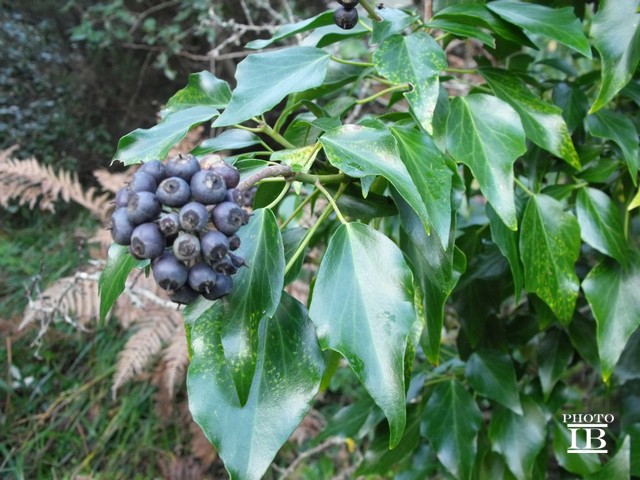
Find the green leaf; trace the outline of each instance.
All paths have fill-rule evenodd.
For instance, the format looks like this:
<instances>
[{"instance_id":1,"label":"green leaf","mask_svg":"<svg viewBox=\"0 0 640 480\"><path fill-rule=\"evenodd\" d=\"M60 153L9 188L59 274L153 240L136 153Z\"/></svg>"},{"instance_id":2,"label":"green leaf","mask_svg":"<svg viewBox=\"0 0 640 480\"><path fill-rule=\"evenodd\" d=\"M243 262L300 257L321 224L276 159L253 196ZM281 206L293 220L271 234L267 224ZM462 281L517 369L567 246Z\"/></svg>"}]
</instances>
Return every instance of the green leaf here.
<instances>
[{"instance_id":1,"label":"green leaf","mask_svg":"<svg viewBox=\"0 0 640 480\"><path fill-rule=\"evenodd\" d=\"M524 411L523 415L518 415L510 410L500 407L496 408L492 416L488 434L493 450L503 455L510 470L518 480L523 480L535 478L532 473L536 457L546 444L547 440L545 414L538 404L530 397L522 395L520 400Z\"/></svg>"},{"instance_id":2,"label":"green leaf","mask_svg":"<svg viewBox=\"0 0 640 480\"><path fill-rule=\"evenodd\" d=\"M300 227L289 228L282 231L282 237L284 249L285 263L291 259L307 233L308 229ZM289 284L295 280L299 275L304 262L304 255L300 255L292 267L285 275L285 285Z\"/></svg>"},{"instance_id":3,"label":"green leaf","mask_svg":"<svg viewBox=\"0 0 640 480\"><path fill-rule=\"evenodd\" d=\"M538 364L539 376L545 400L547 402L557 381L566 373L567 368L573 357L574 351L570 342L565 333L558 329L551 329L546 332L544 337L538 347Z\"/></svg>"},{"instance_id":4,"label":"green leaf","mask_svg":"<svg viewBox=\"0 0 640 480\"><path fill-rule=\"evenodd\" d=\"M544 101L530 90L518 76L508 71L494 68L481 68L480 72L494 92L496 96L510 104L518 113L527 136L533 143L563 159L574 168L581 169L580 160L574 146L567 126L562 115L562 108Z\"/></svg>"},{"instance_id":5,"label":"green leaf","mask_svg":"<svg viewBox=\"0 0 640 480\"><path fill-rule=\"evenodd\" d=\"M640 286L640 259L634 254L630 267L624 268L613 262L607 261L601 263L592 269L582 283L583 290L590 305L597 323L597 339L603 379L608 380L630 336L640 325L640 302L636 301Z\"/></svg>"},{"instance_id":6,"label":"green leaf","mask_svg":"<svg viewBox=\"0 0 640 480\"><path fill-rule=\"evenodd\" d=\"M260 144L262 140L255 134L246 130L236 129L229 129L212 138L207 139L200 143L191 153L196 156L226 150L231 150L244 148L255 145Z\"/></svg>"},{"instance_id":7,"label":"green leaf","mask_svg":"<svg viewBox=\"0 0 640 480\"><path fill-rule=\"evenodd\" d=\"M165 117L169 114L189 108L203 106L209 106L218 109L225 108L231 97L231 91L226 81L219 79L207 70L189 75L188 85L174 94L166 104L166 108L162 110L162 116Z\"/></svg>"},{"instance_id":8,"label":"green leaf","mask_svg":"<svg viewBox=\"0 0 640 480\"><path fill-rule=\"evenodd\" d=\"M466 38L472 38L483 43L490 48L496 48L495 40L491 35L477 26L449 19L440 18L431 20L424 25L433 29L441 30L455 36Z\"/></svg>"},{"instance_id":9,"label":"green leaf","mask_svg":"<svg viewBox=\"0 0 640 480\"><path fill-rule=\"evenodd\" d=\"M590 34L601 57L601 83L597 98L591 107L590 113L595 112L607 105L620 90L631 80L640 60L640 16L638 0L604 0L599 3L598 10L593 19Z\"/></svg>"},{"instance_id":10,"label":"green leaf","mask_svg":"<svg viewBox=\"0 0 640 480\"><path fill-rule=\"evenodd\" d=\"M473 352L466 363L465 375L473 389L478 393L497 402L519 414L523 414L518 393L518 388L515 369L509 354L488 350Z\"/></svg>"},{"instance_id":11,"label":"green leaf","mask_svg":"<svg viewBox=\"0 0 640 480\"><path fill-rule=\"evenodd\" d=\"M525 133L517 112L505 102L493 96L482 94L473 94L466 97L456 97L451 103L451 110L447 125L447 148L456 161L463 163L469 167L480 185L481 190L504 223L512 230L517 229L517 221L513 185L514 181L513 166L515 159L526 152Z\"/></svg>"},{"instance_id":12,"label":"green leaf","mask_svg":"<svg viewBox=\"0 0 640 480\"><path fill-rule=\"evenodd\" d=\"M348 175L359 178L378 175L388 179L417 213L423 223L425 230L430 231L429 215L421 196L412 180L410 173L400 157L395 139L389 131L348 124L327 132L320 139L324 148L327 158L331 164Z\"/></svg>"},{"instance_id":13,"label":"green leaf","mask_svg":"<svg viewBox=\"0 0 640 480\"><path fill-rule=\"evenodd\" d=\"M500 0L486 4L489 9L507 21L522 28L524 32L535 44L538 40L537 35L552 39L580 53L591 60L592 57L590 47L581 23L574 13L572 7L556 8L550 8L545 6L515 1Z\"/></svg>"},{"instance_id":14,"label":"green leaf","mask_svg":"<svg viewBox=\"0 0 640 480\"><path fill-rule=\"evenodd\" d=\"M452 177L456 167L449 165L450 160L436 147L431 137L422 130L394 127L390 129L396 139L401 159L405 165L424 203L429 219L429 224L433 226L442 242L443 248L447 248L451 224L452 207L451 202Z\"/></svg>"},{"instance_id":15,"label":"green leaf","mask_svg":"<svg viewBox=\"0 0 640 480\"><path fill-rule=\"evenodd\" d=\"M100 322L104 321L110 310L118 298L125 288L126 280L131 271L136 267L141 268L150 262L146 261L138 261L129 254L128 247L112 243L108 251L108 257L107 262L100 276L98 284L100 303Z\"/></svg>"},{"instance_id":16,"label":"green leaf","mask_svg":"<svg viewBox=\"0 0 640 480\"><path fill-rule=\"evenodd\" d=\"M557 200L543 194L536 194L529 199L524 214L521 228L519 245L524 269L526 291L537 295L546 303L561 322L568 324L572 319L579 288L579 282L574 270L574 266L580 252L580 230L577 220L572 214L565 212L562 206Z\"/></svg>"},{"instance_id":17,"label":"green leaf","mask_svg":"<svg viewBox=\"0 0 640 480\"><path fill-rule=\"evenodd\" d=\"M404 94L420 124L428 133L432 133L432 121L439 93L439 73L447 67L446 55L438 43L421 29L409 35L394 35L387 37L373 54L372 60L379 73L392 82L397 84L408 82L413 86L413 90Z\"/></svg>"},{"instance_id":18,"label":"green leaf","mask_svg":"<svg viewBox=\"0 0 640 480\"><path fill-rule=\"evenodd\" d=\"M627 243L623 233L623 220L619 210L611 199L603 191L592 188L583 188L578 191L576 206L577 217L580 227L582 240L601 252L614 258L621 264L626 264L628 260L627 249Z\"/></svg>"},{"instance_id":19,"label":"green leaf","mask_svg":"<svg viewBox=\"0 0 640 480\"><path fill-rule=\"evenodd\" d=\"M237 124L263 113L276 105L289 94L320 86L323 82L327 73L330 55L322 50L310 47L293 47L285 49L249 55L238 64L235 77L237 81L237 86L233 92L231 100L222 114L216 120L213 125L217 127Z\"/></svg>"},{"instance_id":20,"label":"green leaf","mask_svg":"<svg viewBox=\"0 0 640 480\"><path fill-rule=\"evenodd\" d=\"M435 388L424 409L420 432L427 438L434 448L441 463L458 479L470 479L474 466L477 449L477 435L482 423L481 413L472 396L457 380L451 380L439 384Z\"/></svg>"},{"instance_id":21,"label":"green leaf","mask_svg":"<svg viewBox=\"0 0 640 480\"><path fill-rule=\"evenodd\" d=\"M619 146L626 162L634 184L637 184L637 175L640 168L638 137L638 133L632 120L624 114L608 110L601 110L595 114L587 116L587 126L590 134L596 137L611 140Z\"/></svg>"},{"instance_id":22,"label":"green leaf","mask_svg":"<svg viewBox=\"0 0 640 480\"><path fill-rule=\"evenodd\" d=\"M385 7L378 10L378 14L382 17L383 20L379 22L372 22L372 26L373 30L372 34L371 43L377 44L384 40L387 37L394 34L400 34L408 27L419 19L419 16L398 9Z\"/></svg>"},{"instance_id":23,"label":"green leaf","mask_svg":"<svg viewBox=\"0 0 640 480\"><path fill-rule=\"evenodd\" d=\"M270 39L261 39L250 41L244 46L249 49L261 49L279 41L304 32L320 27L334 24L332 9L310 18L291 24L282 25L277 28Z\"/></svg>"},{"instance_id":24,"label":"green leaf","mask_svg":"<svg viewBox=\"0 0 640 480\"><path fill-rule=\"evenodd\" d=\"M553 448L555 457L561 467L570 472L584 476L599 469L601 465L597 455L588 455L567 453L572 441L570 430L563 424L555 419L553 433ZM576 429L579 445L584 445L586 434L586 429Z\"/></svg>"},{"instance_id":25,"label":"green leaf","mask_svg":"<svg viewBox=\"0 0 640 480\"><path fill-rule=\"evenodd\" d=\"M280 448L286 441L308 411L312 400L318 391L324 364L313 327L303 306L287 294L283 294L279 305L272 318L265 318L260 325L256 367L248 399L244 404L237 397L230 369L225 361L222 334L223 325L230 321L220 310L208 309L193 325L191 336L192 357L188 372L187 384L189 405L193 417L216 448L233 480L257 480L261 478Z\"/></svg>"},{"instance_id":26,"label":"green leaf","mask_svg":"<svg viewBox=\"0 0 640 480\"><path fill-rule=\"evenodd\" d=\"M631 478L630 469L631 471L631 437L627 435L624 438L622 445L613 458L598 471L586 477L586 480L601 480L622 479Z\"/></svg>"},{"instance_id":27,"label":"green leaf","mask_svg":"<svg viewBox=\"0 0 640 480\"><path fill-rule=\"evenodd\" d=\"M500 250L502 255L506 257L509 263L514 284L514 291L516 303L519 299L524 285L524 271L520 256L518 245L518 233L507 228L497 215L494 209L487 204L486 211L489 221L492 238Z\"/></svg>"},{"instance_id":28,"label":"green leaf","mask_svg":"<svg viewBox=\"0 0 640 480\"><path fill-rule=\"evenodd\" d=\"M563 117L570 132L573 132L578 126L582 125L587 113L589 106L589 101L585 93L579 87L564 82L560 82L554 87L552 97L555 104L561 107Z\"/></svg>"},{"instance_id":29,"label":"green leaf","mask_svg":"<svg viewBox=\"0 0 640 480\"><path fill-rule=\"evenodd\" d=\"M216 108L209 106L196 106L166 114L158 125L147 129L137 129L121 138L114 156L113 160L121 162L125 165L129 165L166 157L172 147L181 141L191 129L211 119L219 113Z\"/></svg>"},{"instance_id":30,"label":"green leaf","mask_svg":"<svg viewBox=\"0 0 640 480\"><path fill-rule=\"evenodd\" d=\"M335 350L344 356L371 396L384 412L390 424L390 448L396 446L400 440L405 426L405 407L404 358L408 340L416 319L413 303L412 275L400 251L392 241L367 225L357 223L341 224L332 237L319 268L310 308L310 316L315 323L322 348Z\"/></svg>"}]
</instances>

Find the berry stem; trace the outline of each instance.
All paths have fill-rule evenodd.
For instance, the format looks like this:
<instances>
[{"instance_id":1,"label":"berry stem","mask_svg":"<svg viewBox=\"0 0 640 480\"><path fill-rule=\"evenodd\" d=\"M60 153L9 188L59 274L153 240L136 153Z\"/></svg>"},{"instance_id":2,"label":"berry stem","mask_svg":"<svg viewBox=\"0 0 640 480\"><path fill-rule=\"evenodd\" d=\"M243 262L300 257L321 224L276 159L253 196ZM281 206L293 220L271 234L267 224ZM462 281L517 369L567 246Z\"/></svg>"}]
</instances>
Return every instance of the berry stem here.
<instances>
[{"instance_id":1,"label":"berry stem","mask_svg":"<svg viewBox=\"0 0 640 480\"><path fill-rule=\"evenodd\" d=\"M247 190L257 183L263 180L274 177L283 177L281 181L297 181L314 184L317 182L324 184L331 184L340 183L344 181L346 177L344 173L321 175L316 175L299 172L299 173L294 172L288 165L271 165L248 177L241 181L236 188L241 191Z\"/></svg>"},{"instance_id":2,"label":"berry stem","mask_svg":"<svg viewBox=\"0 0 640 480\"><path fill-rule=\"evenodd\" d=\"M360 0L360 4L363 8L368 14L370 18L377 22L379 22L383 21L383 19L377 12L375 7L371 4L369 0Z\"/></svg>"},{"instance_id":3,"label":"berry stem","mask_svg":"<svg viewBox=\"0 0 640 480\"><path fill-rule=\"evenodd\" d=\"M348 60L337 57L333 55L329 56L333 61L347 65L362 67L374 67L374 63L364 62L360 62Z\"/></svg>"},{"instance_id":4,"label":"berry stem","mask_svg":"<svg viewBox=\"0 0 640 480\"><path fill-rule=\"evenodd\" d=\"M278 196L268 205L264 208L271 209L274 207L282 200L289 190L290 184L287 182Z\"/></svg>"},{"instance_id":5,"label":"berry stem","mask_svg":"<svg viewBox=\"0 0 640 480\"><path fill-rule=\"evenodd\" d=\"M376 99L384 95L397 91L411 91L412 87L409 83L401 83L385 89L378 92L368 97L356 100L355 104L362 104L367 103Z\"/></svg>"}]
</instances>

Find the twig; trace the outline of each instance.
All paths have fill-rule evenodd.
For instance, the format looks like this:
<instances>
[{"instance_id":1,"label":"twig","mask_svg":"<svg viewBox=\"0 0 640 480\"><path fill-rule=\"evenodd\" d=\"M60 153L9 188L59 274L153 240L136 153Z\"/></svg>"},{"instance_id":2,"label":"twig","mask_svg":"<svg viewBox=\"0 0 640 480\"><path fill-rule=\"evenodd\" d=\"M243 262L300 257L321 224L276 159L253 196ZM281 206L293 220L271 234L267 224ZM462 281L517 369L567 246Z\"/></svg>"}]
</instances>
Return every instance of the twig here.
<instances>
[{"instance_id":1,"label":"twig","mask_svg":"<svg viewBox=\"0 0 640 480\"><path fill-rule=\"evenodd\" d=\"M433 7L432 0L424 0L424 21L425 23L430 21L433 15Z\"/></svg>"},{"instance_id":2,"label":"twig","mask_svg":"<svg viewBox=\"0 0 640 480\"><path fill-rule=\"evenodd\" d=\"M291 177L294 173L290 167L285 165L274 165L265 168L241 181L237 188L239 191L246 191L261 180L272 177L278 177L282 176L286 178Z\"/></svg>"},{"instance_id":3,"label":"twig","mask_svg":"<svg viewBox=\"0 0 640 480\"><path fill-rule=\"evenodd\" d=\"M344 443L344 439L337 437L331 437L317 446L303 452L297 457L294 460L282 473L279 480L283 480L293 473L301 462L306 459L331 447L336 445L340 445Z\"/></svg>"}]
</instances>

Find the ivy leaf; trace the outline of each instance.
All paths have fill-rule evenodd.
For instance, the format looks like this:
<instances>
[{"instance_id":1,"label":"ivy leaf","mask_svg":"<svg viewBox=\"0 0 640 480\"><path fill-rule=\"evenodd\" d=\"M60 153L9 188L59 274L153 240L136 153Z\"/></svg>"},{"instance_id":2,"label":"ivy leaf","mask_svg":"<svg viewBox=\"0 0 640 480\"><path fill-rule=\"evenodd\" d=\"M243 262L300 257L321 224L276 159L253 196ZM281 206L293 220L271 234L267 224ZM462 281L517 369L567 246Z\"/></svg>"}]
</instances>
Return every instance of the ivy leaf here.
<instances>
[{"instance_id":1,"label":"ivy leaf","mask_svg":"<svg viewBox=\"0 0 640 480\"><path fill-rule=\"evenodd\" d=\"M304 306L287 294L283 294L273 317L264 319L260 325L256 367L248 399L244 404L236 394L231 372L226 362L222 336L223 325L230 321L221 309L209 309L194 322L191 332L191 348L193 353L188 372L187 384L190 412L218 451L232 480L260 480L278 451L309 410L311 401L318 392L324 364L315 333Z\"/></svg>"},{"instance_id":2,"label":"ivy leaf","mask_svg":"<svg viewBox=\"0 0 640 480\"><path fill-rule=\"evenodd\" d=\"M507 21L522 28L524 32L535 44L537 40L536 36L540 35L554 40L580 53L591 60L592 57L590 47L581 23L574 13L571 7L558 8L554 9L545 6L521 2L504 0L499 0L486 4L489 9Z\"/></svg>"},{"instance_id":3,"label":"ivy leaf","mask_svg":"<svg viewBox=\"0 0 640 480\"><path fill-rule=\"evenodd\" d=\"M600 110L596 114L587 116L587 126L590 134L596 137L611 140L619 146L626 162L634 184L637 184L637 174L640 167L638 139L638 133L632 120L623 114L608 110Z\"/></svg>"},{"instance_id":4,"label":"ivy leaf","mask_svg":"<svg viewBox=\"0 0 640 480\"><path fill-rule=\"evenodd\" d=\"M523 395L520 399L524 414L519 416L510 410L498 406L493 413L489 427L488 435L493 450L503 455L510 470L518 480L533 478L532 473L536 457L545 445L547 440L546 429L547 422L543 411L531 397Z\"/></svg>"},{"instance_id":5,"label":"ivy leaf","mask_svg":"<svg viewBox=\"0 0 640 480\"><path fill-rule=\"evenodd\" d=\"M208 71L203 71L198 73L190 74L187 86L174 94L167 103L166 107L162 111L163 118L172 113L189 108L207 105L217 109L221 109L226 107L231 97L231 91L227 82L218 78Z\"/></svg>"},{"instance_id":6,"label":"ivy leaf","mask_svg":"<svg viewBox=\"0 0 640 480\"><path fill-rule=\"evenodd\" d=\"M430 21L424 25L430 28L440 30L461 37L472 38L481 42L491 48L496 48L495 40L491 35L480 28L476 26L450 19L439 18L430 20Z\"/></svg>"},{"instance_id":7,"label":"ivy leaf","mask_svg":"<svg viewBox=\"0 0 640 480\"><path fill-rule=\"evenodd\" d=\"M310 308L310 316L316 327L322 348L335 350L344 356L373 399L384 412L390 427L390 448L395 447L401 439L406 419L405 405L404 360L407 343L416 319L413 303L412 275L404 260L402 253L392 241L369 226L358 223L342 224L331 238L319 268Z\"/></svg>"},{"instance_id":8,"label":"ivy leaf","mask_svg":"<svg viewBox=\"0 0 640 480\"><path fill-rule=\"evenodd\" d=\"M447 67L446 55L438 43L421 29L409 35L394 35L387 37L373 54L372 60L379 73L393 83L409 83L413 86L413 90L404 94L420 124L428 133L432 133L432 121L439 93L439 73Z\"/></svg>"},{"instance_id":9,"label":"ivy leaf","mask_svg":"<svg viewBox=\"0 0 640 480\"><path fill-rule=\"evenodd\" d=\"M560 329L552 329L547 331L543 339L538 346L538 360L539 376L545 400L547 402L557 381L564 375L569 364L573 357L574 351L570 342L566 335Z\"/></svg>"},{"instance_id":10,"label":"ivy leaf","mask_svg":"<svg viewBox=\"0 0 640 480\"><path fill-rule=\"evenodd\" d=\"M150 262L147 260L138 261L129 254L128 247L113 243L109 246L107 262L99 278L98 286L100 301L100 322L104 321L110 310L118 298L125 288L126 280L134 267L142 268Z\"/></svg>"},{"instance_id":11,"label":"ivy leaf","mask_svg":"<svg viewBox=\"0 0 640 480\"><path fill-rule=\"evenodd\" d=\"M601 85L597 97L590 110L591 114L607 105L618 92L631 80L640 60L640 14L637 0L603 0L599 4L597 13L593 17L590 34L593 39L595 47L600 54L602 64L601 71Z\"/></svg>"},{"instance_id":12,"label":"ivy leaf","mask_svg":"<svg viewBox=\"0 0 640 480\"><path fill-rule=\"evenodd\" d=\"M521 415L523 413L518 393L518 388L515 369L512 361L508 354L495 351L485 350L473 352L467 361L465 372L465 376L475 391L481 395L493 400Z\"/></svg>"},{"instance_id":13,"label":"ivy leaf","mask_svg":"<svg viewBox=\"0 0 640 480\"><path fill-rule=\"evenodd\" d=\"M416 212L419 216L426 230L430 231L430 224L429 215L421 196L399 154L395 138L386 130L382 130L350 124L338 128L325 133L320 139L323 145L327 158L331 164L348 175L359 178L379 175L389 180Z\"/></svg>"},{"instance_id":14,"label":"ivy leaf","mask_svg":"<svg viewBox=\"0 0 640 480\"><path fill-rule=\"evenodd\" d=\"M587 455L567 453L572 442L570 430L563 424L554 419L553 438L553 448L555 457L561 467L570 472L583 476L593 472L599 469L601 465L597 455ZM576 431L578 438L578 445L584 445L586 434L586 429L581 428Z\"/></svg>"},{"instance_id":15,"label":"ivy leaf","mask_svg":"<svg viewBox=\"0 0 640 480\"><path fill-rule=\"evenodd\" d=\"M250 41L244 46L249 49L261 49L279 41L304 32L315 29L319 27L331 25L334 23L332 10L329 10L310 18L294 23L279 26L275 31L270 39L261 39Z\"/></svg>"},{"instance_id":16,"label":"ivy leaf","mask_svg":"<svg viewBox=\"0 0 640 480\"><path fill-rule=\"evenodd\" d=\"M492 238L500 250L502 255L506 257L509 263L514 284L514 288L515 300L518 301L522 292L524 283L524 273L518 246L518 233L507 228L497 215L491 205L487 205L486 211L489 221Z\"/></svg>"},{"instance_id":17,"label":"ivy leaf","mask_svg":"<svg viewBox=\"0 0 640 480\"><path fill-rule=\"evenodd\" d=\"M481 68L480 72L494 92L496 96L510 104L518 113L527 136L533 143L563 159L574 168L580 169L581 165L567 126L562 115L562 108L546 102L532 92L520 78L511 72L494 68Z\"/></svg>"},{"instance_id":18,"label":"ivy leaf","mask_svg":"<svg viewBox=\"0 0 640 480\"><path fill-rule=\"evenodd\" d=\"M614 258L621 264L626 264L628 260L627 245L623 232L623 222L620 212L612 200L603 191L592 188L582 188L577 193L576 211L583 241L599 251Z\"/></svg>"},{"instance_id":19,"label":"ivy leaf","mask_svg":"<svg viewBox=\"0 0 640 480\"><path fill-rule=\"evenodd\" d=\"M421 427L421 432L433 446L441 463L458 479L470 479L474 466L477 449L477 436L482 423L481 413L470 393L456 380L452 380L438 384L434 390L424 409Z\"/></svg>"},{"instance_id":20,"label":"ivy leaf","mask_svg":"<svg viewBox=\"0 0 640 480\"><path fill-rule=\"evenodd\" d=\"M276 105L289 94L320 86L323 82L327 73L330 55L326 52L317 48L309 47L292 47L286 49L248 55L245 59L238 64L235 77L237 84L230 101L223 113L216 120L213 125L218 127L237 124L263 113Z\"/></svg>"},{"instance_id":21,"label":"ivy leaf","mask_svg":"<svg viewBox=\"0 0 640 480\"><path fill-rule=\"evenodd\" d=\"M640 304L637 300L637 295L640 290L640 262L638 256L634 254L632 263L629 267L624 268L613 262L607 261L601 263L592 269L581 284L592 310L597 323L597 339L603 379L607 381L613 372L615 366L630 336L640 325Z\"/></svg>"},{"instance_id":22,"label":"ivy leaf","mask_svg":"<svg viewBox=\"0 0 640 480\"><path fill-rule=\"evenodd\" d=\"M519 246L524 270L526 291L535 294L546 303L562 323L568 324L572 319L579 288L579 282L574 270L574 266L580 252L580 228L575 216L566 212L558 201L544 194L535 194L529 199L524 213L521 229Z\"/></svg>"},{"instance_id":23,"label":"ivy leaf","mask_svg":"<svg viewBox=\"0 0 640 480\"><path fill-rule=\"evenodd\" d=\"M191 152L195 156L226 150L231 150L244 148L259 144L261 143L261 139L255 134L246 130L236 129L229 129L212 138L206 139Z\"/></svg>"},{"instance_id":24,"label":"ivy leaf","mask_svg":"<svg viewBox=\"0 0 640 480\"><path fill-rule=\"evenodd\" d=\"M451 202L452 177L456 167L449 165L449 160L435 145L431 137L424 132L413 129L395 127L390 129L397 141L400 157L405 165L422 199L429 217L429 222L434 228L442 243L444 249L448 248L452 209Z\"/></svg>"},{"instance_id":25,"label":"ivy leaf","mask_svg":"<svg viewBox=\"0 0 640 480\"><path fill-rule=\"evenodd\" d=\"M587 480L599 480L622 479L631 478L631 461L632 455L631 440L631 436L627 435L624 439L620 448L613 458L599 470L586 477ZM637 461L635 457L633 461Z\"/></svg>"},{"instance_id":26,"label":"ivy leaf","mask_svg":"<svg viewBox=\"0 0 640 480\"><path fill-rule=\"evenodd\" d=\"M517 230L517 221L513 185L514 181L513 166L515 159L526 152L525 133L517 112L505 102L493 96L482 94L473 94L466 97L456 97L451 103L451 110L447 125L447 149L456 161L463 163L469 167L480 185L481 190L504 223L512 230Z\"/></svg>"},{"instance_id":27,"label":"ivy leaf","mask_svg":"<svg viewBox=\"0 0 640 480\"><path fill-rule=\"evenodd\" d=\"M378 13L382 18L383 20L379 22L372 22L372 27L373 29L371 41L374 44L378 44L387 37L394 34L401 34L406 28L419 19L419 16L398 9L385 7L385 8L378 9Z\"/></svg>"}]
</instances>

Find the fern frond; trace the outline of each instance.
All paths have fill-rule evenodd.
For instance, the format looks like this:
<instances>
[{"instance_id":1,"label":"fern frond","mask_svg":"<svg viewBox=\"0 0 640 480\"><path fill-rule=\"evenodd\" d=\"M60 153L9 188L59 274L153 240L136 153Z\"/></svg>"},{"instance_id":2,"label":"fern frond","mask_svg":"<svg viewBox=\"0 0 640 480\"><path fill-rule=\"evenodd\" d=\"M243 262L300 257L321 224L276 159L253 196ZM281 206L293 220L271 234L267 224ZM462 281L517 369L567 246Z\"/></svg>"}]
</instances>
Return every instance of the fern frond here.
<instances>
[{"instance_id":1,"label":"fern frond","mask_svg":"<svg viewBox=\"0 0 640 480\"><path fill-rule=\"evenodd\" d=\"M189 361L187 342L182 328L180 327L167 346L162 352L162 364L161 368L162 374L162 385L168 391L169 398L173 398L175 395L176 388L184 382Z\"/></svg>"},{"instance_id":2,"label":"fern frond","mask_svg":"<svg viewBox=\"0 0 640 480\"><path fill-rule=\"evenodd\" d=\"M130 171L126 173L118 173L110 172L105 169L98 169L92 173L98 181L103 190L115 193L127 183L132 175Z\"/></svg>"}]
</instances>

